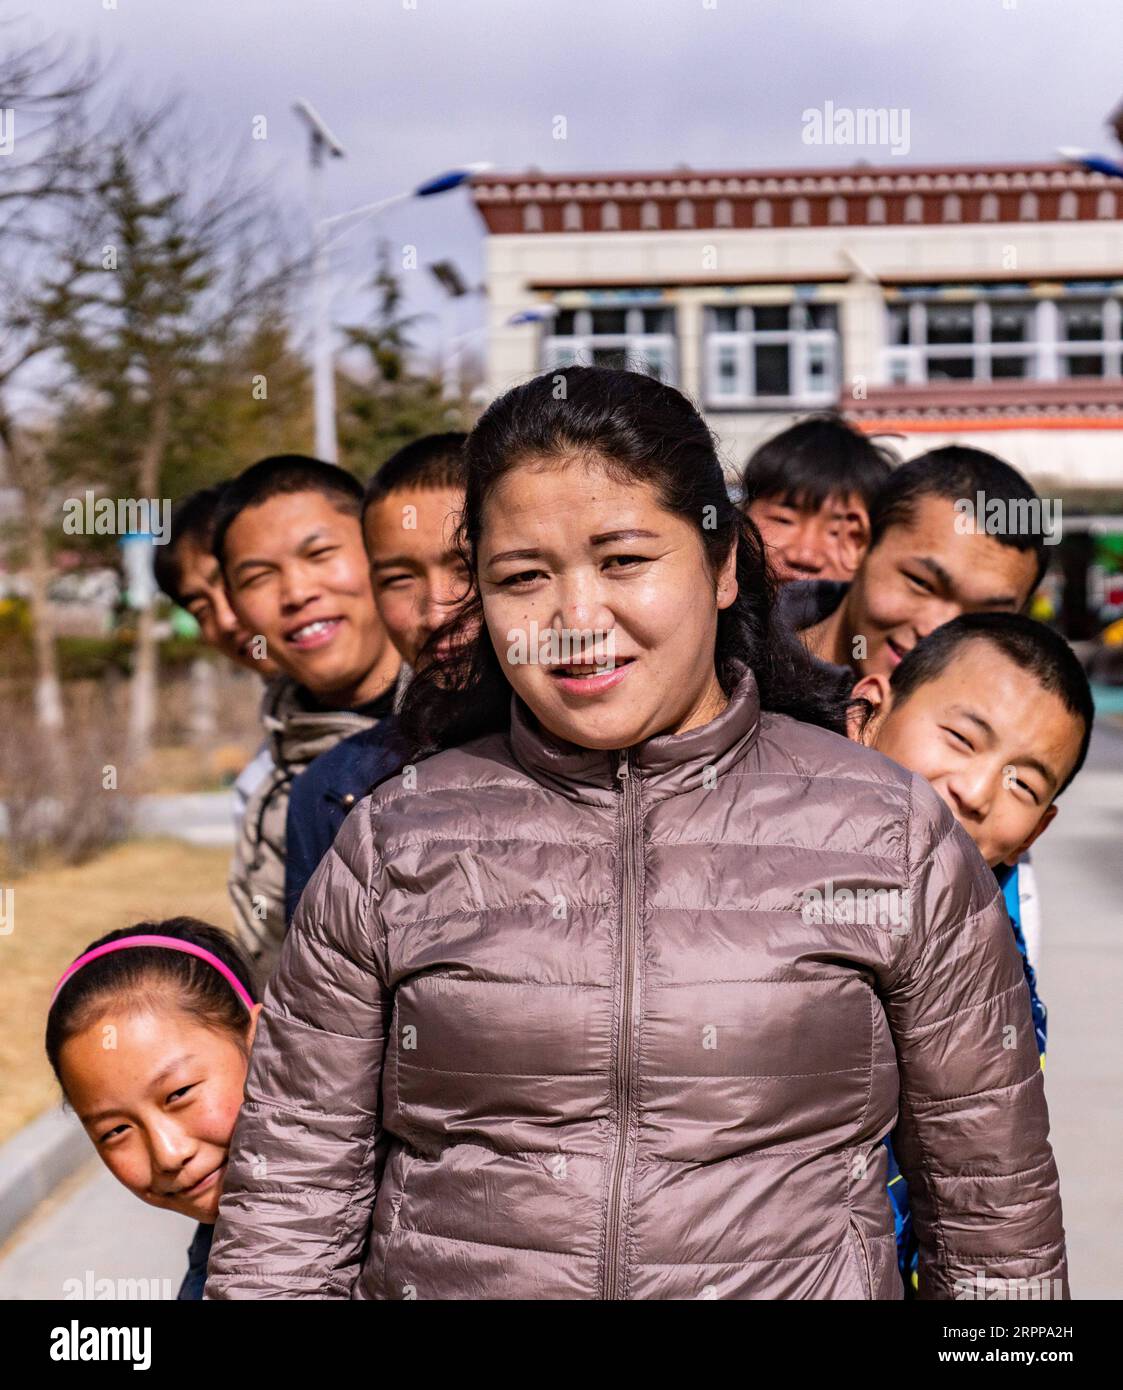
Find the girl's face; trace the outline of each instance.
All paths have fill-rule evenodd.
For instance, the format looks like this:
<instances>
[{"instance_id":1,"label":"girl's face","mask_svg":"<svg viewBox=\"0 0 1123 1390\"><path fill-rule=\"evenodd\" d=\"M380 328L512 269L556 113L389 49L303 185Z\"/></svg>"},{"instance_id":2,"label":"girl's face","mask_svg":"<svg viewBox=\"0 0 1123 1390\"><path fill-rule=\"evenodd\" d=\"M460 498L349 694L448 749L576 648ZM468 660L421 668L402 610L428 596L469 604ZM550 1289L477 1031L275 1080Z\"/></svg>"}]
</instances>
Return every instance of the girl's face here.
<instances>
[{"instance_id":1,"label":"girl's face","mask_svg":"<svg viewBox=\"0 0 1123 1390\"><path fill-rule=\"evenodd\" d=\"M627 748L658 733L679 733L711 721L727 703L715 673L714 652L718 612L736 599L735 548L716 576L709 567L700 534L692 524L663 508L650 484L614 481L598 465L572 459L532 459L511 470L492 490L483 509L478 565L485 624L510 682L544 728L559 738L591 749Z\"/></svg>"},{"instance_id":2,"label":"girl's face","mask_svg":"<svg viewBox=\"0 0 1123 1390\"><path fill-rule=\"evenodd\" d=\"M261 1005L254 1006L243 1050L231 1035L202 1025L182 1009L109 1012L65 1043L59 1057L64 1090L104 1163L120 1182L144 1202L210 1224L216 1220L230 1141L242 1100L250 1045Z\"/></svg>"}]
</instances>

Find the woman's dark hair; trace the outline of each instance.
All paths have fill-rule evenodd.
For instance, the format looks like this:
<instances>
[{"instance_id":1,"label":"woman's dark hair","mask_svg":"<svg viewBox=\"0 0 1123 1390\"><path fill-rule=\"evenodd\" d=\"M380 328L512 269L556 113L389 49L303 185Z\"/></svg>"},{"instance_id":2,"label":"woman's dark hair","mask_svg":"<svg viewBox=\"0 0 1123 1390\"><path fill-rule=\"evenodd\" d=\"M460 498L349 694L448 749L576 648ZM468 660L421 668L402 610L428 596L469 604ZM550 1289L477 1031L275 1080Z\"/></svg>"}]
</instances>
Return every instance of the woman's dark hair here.
<instances>
[{"instance_id":1,"label":"woman's dark hair","mask_svg":"<svg viewBox=\"0 0 1123 1390\"><path fill-rule=\"evenodd\" d=\"M139 946L102 956L79 969L62 988L48 1014L45 1043L48 1059L61 1086L60 1051L68 1040L91 1025L108 1010L142 1004L160 995L165 1005L168 992L174 991L177 1004L204 1026L229 1034L243 1046L250 1018L244 1004L221 973L205 960L181 951L153 946ZM230 969L254 1001L258 1000L251 964L231 934L191 917L179 917L160 922L145 922L110 933L89 944L81 954L110 943L138 935L156 935L177 938L208 950Z\"/></svg>"},{"instance_id":2,"label":"woman's dark hair","mask_svg":"<svg viewBox=\"0 0 1123 1390\"><path fill-rule=\"evenodd\" d=\"M543 374L499 397L480 418L466 443L467 485L459 539L465 561L475 581L484 503L503 477L528 459L586 458L622 484L650 483L664 508L695 526L715 573L735 545L738 594L733 604L718 613L714 666L723 689L730 694L745 666L756 676L763 707L844 733L845 706L815 681L809 656L795 637L772 622L774 589L759 531L731 501L711 431L684 395L646 375L605 368L572 366ZM410 683L400 714L401 727L412 758L509 727L511 688L482 621L482 605L475 582L469 597L455 616L428 641L430 651L450 637L454 655L426 663Z\"/></svg>"}]
</instances>

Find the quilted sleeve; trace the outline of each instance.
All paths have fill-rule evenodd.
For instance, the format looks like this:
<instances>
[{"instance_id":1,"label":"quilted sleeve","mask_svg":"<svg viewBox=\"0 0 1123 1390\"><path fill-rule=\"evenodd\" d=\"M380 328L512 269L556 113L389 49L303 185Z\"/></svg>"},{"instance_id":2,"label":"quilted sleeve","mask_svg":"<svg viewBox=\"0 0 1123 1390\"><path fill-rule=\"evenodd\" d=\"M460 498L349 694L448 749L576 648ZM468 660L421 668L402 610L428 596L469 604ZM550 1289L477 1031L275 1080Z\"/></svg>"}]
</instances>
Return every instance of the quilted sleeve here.
<instances>
[{"instance_id":1,"label":"quilted sleeve","mask_svg":"<svg viewBox=\"0 0 1123 1390\"><path fill-rule=\"evenodd\" d=\"M235 1129L211 1255L205 1297L212 1299L347 1299L360 1270L375 1195L380 1081L392 1000L386 988L377 902L378 889L368 804L351 817L312 878L284 944L280 964L266 992L247 1076L244 1103Z\"/></svg>"},{"instance_id":2,"label":"quilted sleeve","mask_svg":"<svg viewBox=\"0 0 1123 1390\"><path fill-rule=\"evenodd\" d=\"M908 1186L919 1249L919 1295L928 1299L985 1298L1001 1289L1004 1297L1068 1298L1067 1269L1057 1171L1048 1138L1048 1114L1026 980L997 883L969 839L922 778L913 777L909 829L909 917L898 960L884 988L885 1004L897 1051L900 1080L900 1113L894 1143Z\"/></svg>"}]
</instances>

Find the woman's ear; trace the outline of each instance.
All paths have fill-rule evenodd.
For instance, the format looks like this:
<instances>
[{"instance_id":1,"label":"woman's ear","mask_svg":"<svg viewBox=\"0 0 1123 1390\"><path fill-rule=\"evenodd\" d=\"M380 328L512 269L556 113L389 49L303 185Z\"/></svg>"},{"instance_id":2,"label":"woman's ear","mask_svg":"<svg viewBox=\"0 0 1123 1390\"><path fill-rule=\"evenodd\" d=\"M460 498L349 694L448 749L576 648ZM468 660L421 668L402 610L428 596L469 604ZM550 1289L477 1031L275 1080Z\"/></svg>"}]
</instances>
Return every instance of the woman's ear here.
<instances>
[{"instance_id":1,"label":"woman's ear","mask_svg":"<svg viewBox=\"0 0 1123 1390\"><path fill-rule=\"evenodd\" d=\"M263 1006L259 1001L253 1005L250 1012L250 1020L247 1032L247 1047L252 1050L253 1043L256 1035L256 1031L259 1015Z\"/></svg>"},{"instance_id":2,"label":"woman's ear","mask_svg":"<svg viewBox=\"0 0 1123 1390\"><path fill-rule=\"evenodd\" d=\"M729 552L722 564L717 576L716 591L716 601L718 609L725 609L731 606L737 598L738 586L736 571L738 550L736 541L730 548Z\"/></svg>"},{"instance_id":3,"label":"woman's ear","mask_svg":"<svg viewBox=\"0 0 1123 1390\"><path fill-rule=\"evenodd\" d=\"M892 704L892 694L888 677L881 674L872 674L858 679L851 692L852 703L847 711L847 732L850 739L871 747L876 746L877 730Z\"/></svg>"}]
</instances>

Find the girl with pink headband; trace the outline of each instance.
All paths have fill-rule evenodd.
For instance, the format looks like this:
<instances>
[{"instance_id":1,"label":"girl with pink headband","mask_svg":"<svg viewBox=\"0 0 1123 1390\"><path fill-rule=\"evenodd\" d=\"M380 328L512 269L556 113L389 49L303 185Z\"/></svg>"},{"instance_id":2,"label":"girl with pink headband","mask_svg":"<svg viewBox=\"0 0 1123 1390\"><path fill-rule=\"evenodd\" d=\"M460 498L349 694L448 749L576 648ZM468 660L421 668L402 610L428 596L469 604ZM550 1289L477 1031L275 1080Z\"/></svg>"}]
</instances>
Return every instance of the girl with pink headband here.
<instances>
[{"instance_id":1,"label":"girl with pink headband","mask_svg":"<svg viewBox=\"0 0 1123 1390\"><path fill-rule=\"evenodd\" d=\"M191 1217L199 1223L189 1251L189 1268L177 1297L200 1300L231 1139L242 1100L248 1061L260 1008L249 962L231 935L214 926L186 917L114 931L91 944L64 972L52 995L46 1030L46 1052L67 1102L82 1122L100 1158L119 1181L145 1203Z\"/></svg>"}]
</instances>

